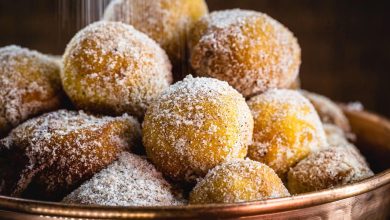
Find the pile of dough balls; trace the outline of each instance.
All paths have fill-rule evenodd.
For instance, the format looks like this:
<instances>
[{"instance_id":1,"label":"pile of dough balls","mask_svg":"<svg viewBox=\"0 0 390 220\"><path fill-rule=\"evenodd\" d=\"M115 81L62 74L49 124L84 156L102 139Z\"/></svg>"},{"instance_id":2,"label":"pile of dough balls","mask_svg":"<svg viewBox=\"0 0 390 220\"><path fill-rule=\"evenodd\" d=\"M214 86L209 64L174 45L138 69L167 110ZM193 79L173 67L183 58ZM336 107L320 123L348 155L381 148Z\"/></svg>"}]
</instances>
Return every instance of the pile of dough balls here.
<instances>
[{"instance_id":1,"label":"pile of dough balls","mask_svg":"<svg viewBox=\"0 0 390 220\"><path fill-rule=\"evenodd\" d=\"M76 204L112 206L182 206L190 204L231 203L273 199L341 186L374 176L367 162L353 142L354 138L348 119L338 105L324 96L300 90L299 70L301 62L301 50L296 38L286 27L264 13L237 9L209 13L205 0L115 0L107 7L103 20L91 24L79 31L68 44L62 57L50 56L16 46L0 47L0 195ZM193 76L184 69L174 69L178 65L190 65Z\"/></svg>"}]
</instances>

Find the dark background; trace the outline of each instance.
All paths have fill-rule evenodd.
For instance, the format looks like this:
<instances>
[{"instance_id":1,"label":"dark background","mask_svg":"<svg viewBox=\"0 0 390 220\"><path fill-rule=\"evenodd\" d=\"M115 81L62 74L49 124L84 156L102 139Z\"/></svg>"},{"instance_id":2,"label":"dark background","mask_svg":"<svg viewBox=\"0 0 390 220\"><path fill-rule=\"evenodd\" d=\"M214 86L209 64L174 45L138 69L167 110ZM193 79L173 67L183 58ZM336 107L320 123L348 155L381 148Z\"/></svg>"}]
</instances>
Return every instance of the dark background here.
<instances>
[{"instance_id":1,"label":"dark background","mask_svg":"<svg viewBox=\"0 0 390 220\"><path fill-rule=\"evenodd\" d=\"M302 55L301 80L304 88L326 95L336 100L345 102L354 101L361 101L367 109L378 112L389 117L390 113L390 74L389 70L390 58L390 8L385 0L370 1L362 0L329 0L325 1L303 0L207 0L210 10L233 8L240 8L257 10L268 14L278 20L295 33L302 48ZM108 3L108 0L0 0L0 46L11 44L16 44L52 54L62 54L66 44L77 31L88 23L98 19L103 11L103 5Z\"/></svg>"}]
</instances>

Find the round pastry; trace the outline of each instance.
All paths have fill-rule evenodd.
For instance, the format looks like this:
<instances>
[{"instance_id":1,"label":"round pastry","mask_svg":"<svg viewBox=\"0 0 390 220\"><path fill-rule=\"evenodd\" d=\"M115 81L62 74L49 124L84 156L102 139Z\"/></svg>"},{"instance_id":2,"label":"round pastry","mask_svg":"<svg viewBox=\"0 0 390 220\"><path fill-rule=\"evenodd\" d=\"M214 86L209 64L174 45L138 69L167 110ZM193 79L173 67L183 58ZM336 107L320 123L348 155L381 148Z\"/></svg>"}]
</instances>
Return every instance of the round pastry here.
<instances>
[{"instance_id":1,"label":"round pastry","mask_svg":"<svg viewBox=\"0 0 390 220\"><path fill-rule=\"evenodd\" d=\"M60 66L51 58L36 51L32 51L18 46L7 46L0 49L0 137L4 137L10 130L29 118L42 113L60 108L60 101L63 94L61 89L60 72Z\"/></svg>"},{"instance_id":2,"label":"round pastry","mask_svg":"<svg viewBox=\"0 0 390 220\"><path fill-rule=\"evenodd\" d=\"M248 103L254 118L254 125L253 142L249 148L248 153L248 157L252 159L266 164L275 170L276 173L284 180L289 168L293 166L311 153L328 146L324 130L318 115L311 103L298 92L291 90L270 90L260 95L256 96L250 99Z\"/></svg>"},{"instance_id":3,"label":"round pastry","mask_svg":"<svg viewBox=\"0 0 390 220\"><path fill-rule=\"evenodd\" d=\"M64 65L64 70L61 75L63 85L66 92L77 108L97 113L112 115L119 115L126 113L142 118L147 108L154 99L164 90L169 87L172 80L171 67L167 56L157 43L142 33L136 30L132 26L117 22L97 22L80 31L70 42L63 57Z\"/></svg>"},{"instance_id":4,"label":"round pastry","mask_svg":"<svg viewBox=\"0 0 390 220\"><path fill-rule=\"evenodd\" d=\"M225 82L209 78L193 78L189 75L184 80L173 85L161 95L157 101L153 103L146 113L143 125L143 142L148 156L152 161L164 174L177 181L192 182L198 177L206 175L208 170L223 162L236 158L244 158L247 153L247 147L252 138L253 119L244 98Z\"/></svg>"},{"instance_id":5,"label":"round pastry","mask_svg":"<svg viewBox=\"0 0 390 220\"><path fill-rule=\"evenodd\" d=\"M261 163L247 159L245 160L240 160L236 160L230 161L216 167L209 172L195 187L190 194L190 204L223 203L230 203L251 201L290 196L289 193L276 173L269 167Z\"/></svg>"},{"instance_id":6,"label":"round pastry","mask_svg":"<svg viewBox=\"0 0 390 220\"><path fill-rule=\"evenodd\" d=\"M214 12L200 20L194 27L191 33L190 44L192 66L198 75L213 77L226 81L246 97L252 96L265 91L271 88L288 88L296 78L298 74L301 61L301 51L296 39L290 31L281 24L267 15L259 12L235 9Z\"/></svg>"},{"instance_id":7,"label":"round pastry","mask_svg":"<svg viewBox=\"0 0 390 220\"><path fill-rule=\"evenodd\" d=\"M313 154L301 161L293 168L288 172L288 188L292 194L296 194L321 190L347 184L356 182L367 178L374 175L365 162L363 162L347 148L339 147L333 147Z\"/></svg>"},{"instance_id":8,"label":"round pastry","mask_svg":"<svg viewBox=\"0 0 390 220\"><path fill-rule=\"evenodd\" d=\"M338 105L328 98L324 96L306 91L304 90L300 90L301 94L305 96L313 105L318 113L323 123L328 123L333 124L339 127L345 131L343 132L350 132L351 128L350 127L349 121L345 115L342 110Z\"/></svg>"},{"instance_id":9,"label":"round pastry","mask_svg":"<svg viewBox=\"0 0 390 220\"><path fill-rule=\"evenodd\" d=\"M175 197L174 191L167 181L163 178L162 174L155 169L147 160L136 155L125 152L112 164L107 168L96 174L90 179L69 195L63 199L63 202L68 203L88 205L121 206L163 206L182 205L185 203Z\"/></svg>"},{"instance_id":10,"label":"round pastry","mask_svg":"<svg viewBox=\"0 0 390 220\"><path fill-rule=\"evenodd\" d=\"M61 110L56 112L48 113L36 118L29 120L15 128L8 136L0 141L0 159L8 162L1 168L6 171L0 174L0 179L3 184L0 188L0 194L9 195L19 197L36 198L48 200L56 200L61 198L71 190L114 161L122 151L136 148L140 142L140 125L133 117L125 115L118 117L96 117L80 112Z\"/></svg>"},{"instance_id":11,"label":"round pastry","mask_svg":"<svg viewBox=\"0 0 390 220\"><path fill-rule=\"evenodd\" d=\"M110 21L120 21L132 25L138 30L146 34L160 44L167 53L174 64L177 65L183 64L186 57L187 47L186 43L189 29L204 15L208 13L207 3L203 0L121 0L114 0L107 8L105 12L104 19Z\"/></svg>"}]
</instances>

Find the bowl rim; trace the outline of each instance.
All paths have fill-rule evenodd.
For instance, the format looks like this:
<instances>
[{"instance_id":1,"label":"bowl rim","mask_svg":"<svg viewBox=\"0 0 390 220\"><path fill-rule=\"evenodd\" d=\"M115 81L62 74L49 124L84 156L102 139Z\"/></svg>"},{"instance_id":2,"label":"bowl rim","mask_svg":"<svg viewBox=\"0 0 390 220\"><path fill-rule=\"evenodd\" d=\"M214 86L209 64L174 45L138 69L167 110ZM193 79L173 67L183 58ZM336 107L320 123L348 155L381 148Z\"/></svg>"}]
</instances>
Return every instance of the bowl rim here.
<instances>
[{"instance_id":1,"label":"bowl rim","mask_svg":"<svg viewBox=\"0 0 390 220\"><path fill-rule=\"evenodd\" d=\"M233 217L238 216L243 217L277 212L281 212L310 207L341 200L360 195L374 190L390 184L390 168L382 172L362 181L356 183L324 190L296 195L288 197L256 201L227 204L212 204L196 205L174 206L154 206L148 207L126 206L96 206L72 204L68 204L56 202L48 202L3 196L0 195L0 211L7 211L33 215L50 216L57 216L75 218L141 218L145 219L158 218L187 218L199 216ZM385 118L365 111L353 112L360 113L366 120L377 119L381 119L383 126L390 128L390 122Z\"/></svg>"}]
</instances>

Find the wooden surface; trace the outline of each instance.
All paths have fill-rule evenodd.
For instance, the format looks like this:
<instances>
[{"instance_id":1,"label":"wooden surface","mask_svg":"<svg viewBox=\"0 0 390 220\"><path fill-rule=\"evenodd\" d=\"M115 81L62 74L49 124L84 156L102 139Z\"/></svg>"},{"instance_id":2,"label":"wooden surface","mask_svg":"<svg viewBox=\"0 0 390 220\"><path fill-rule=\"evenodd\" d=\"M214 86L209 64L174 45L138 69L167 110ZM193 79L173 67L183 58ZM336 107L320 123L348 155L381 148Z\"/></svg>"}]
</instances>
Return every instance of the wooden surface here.
<instances>
[{"instance_id":1,"label":"wooden surface","mask_svg":"<svg viewBox=\"0 0 390 220\"><path fill-rule=\"evenodd\" d=\"M280 21L292 30L298 38L303 51L303 64L301 70L301 76L304 88L327 95L334 99L341 101L355 101L359 100L369 109L390 117L390 42L390 16L388 12L390 8L385 0L370 1L360 0L346 0L342 1L332 0L323 1L303 0L288 1L284 0L207 0L211 10L216 10L230 8L239 8L252 9L265 12ZM39 50L46 53L58 54L62 53L66 44L76 31L90 21L96 20L103 10L92 4L92 10L87 10L85 6L99 0L36 0L32 1L20 0L0 0L0 46L11 44L17 44ZM106 4L109 0L101 0Z\"/></svg>"}]
</instances>

